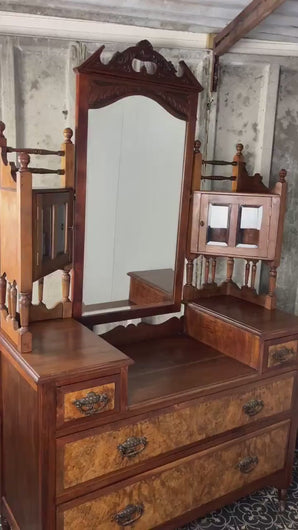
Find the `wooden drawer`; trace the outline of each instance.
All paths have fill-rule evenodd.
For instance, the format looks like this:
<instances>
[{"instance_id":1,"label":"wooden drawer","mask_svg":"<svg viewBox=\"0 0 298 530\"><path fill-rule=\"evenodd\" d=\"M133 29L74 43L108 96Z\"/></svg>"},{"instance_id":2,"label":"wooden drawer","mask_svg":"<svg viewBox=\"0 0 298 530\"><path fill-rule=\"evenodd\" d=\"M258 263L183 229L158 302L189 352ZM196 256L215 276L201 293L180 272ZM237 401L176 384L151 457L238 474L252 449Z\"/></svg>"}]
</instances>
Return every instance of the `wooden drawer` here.
<instances>
[{"instance_id":1,"label":"wooden drawer","mask_svg":"<svg viewBox=\"0 0 298 530\"><path fill-rule=\"evenodd\" d=\"M284 340L266 341L265 344L265 356L267 368L273 368L285 364L293 364L297 363L298 359L298 338L293 339L289 340L282 339Z\"/></svg>"},{"instance_id":2,"label":"wooden drawer","mask_svg":"<svg viewBox=\"0 0 298 530\"><path fill-rule=\"evenodd\" d=\"M250 435L179 460L141 475L138 481L115 486L105 494L100 491L94 492L87 497L74 500L58 507L58 530L114 530L123 526L132 526L126 522L135 520L134 527L139 530L151 529L185 513L199 507L257 480L270 475L284 468L290 422L286 421L258 432L257 436Z\"/></svg>"},{"instance_id":3,"label":"wooden drawer","mask_svg":"<svg viewBox=\"0 0 298 530\"><path fill-rule=\"evenodd\" d=\"M264 383L232 392L227 395L222 393L208 400L198 399L167 409L161 415L160 411L146 419L128 424L123 422L119 423L111 430L102 427L64 437L57 440L57 459L59 472L57 478L57 493L60 494L67 489L82 483L144 463L149 459L171 452L209 437L250 423L256 420L289 410L291 405L294 376L289 375L271 381L265 385Z\"/></svg>"},{"instance_id":4,"label":"wooden drawer","mask_svg":"<svg viewBox=\"0 0 298 530\"><path fill-rule=\"evenodd\" d=\"M120 392L120 379L118 375L87 381L75 384L63 386L58 389L57 402L57 427L61 426L66 423L80 421L97 417L108 413L119 412Z\"/></svg>"}]
</instances>

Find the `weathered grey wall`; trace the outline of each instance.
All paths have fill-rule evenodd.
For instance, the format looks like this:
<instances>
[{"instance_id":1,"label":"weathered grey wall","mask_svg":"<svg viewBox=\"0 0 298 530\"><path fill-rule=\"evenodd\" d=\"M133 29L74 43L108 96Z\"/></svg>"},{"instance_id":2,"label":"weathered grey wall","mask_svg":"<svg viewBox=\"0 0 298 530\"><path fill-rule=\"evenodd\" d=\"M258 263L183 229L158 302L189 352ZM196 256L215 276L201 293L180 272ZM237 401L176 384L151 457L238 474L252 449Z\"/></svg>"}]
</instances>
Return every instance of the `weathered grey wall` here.
<instances>
[{"instance_id":1,"label":"weathered grey wall","mask_svg":"<svg viewBox=\"0 0 298 530\"><path fill-rule=\"evenodd\" d=\"M1 84L0 117L6 124L6 135L9 145L21 147L40 147L50 149L58 149L63 140L63 129L68 126L74 128L75 116L75 75L72 68L79 64L102 44L102 42L90 42L86 43L44 38L16 37L0 37L0 80ZM179 60L184 59L204 86L208 83L209 61L209 52L188 50L160 49L161 53L178 67ZM60 271L45 279L44 295L45 301L50 308L61 298ZM59 187L59 177L54 175L34 176L33 181L34 187ZM198 128L203 131L205 126L204 108L207 104L208 91L205 91L200 99ZM129 44L119 44L113 43L106 46L106 57L118 50L125 49ZM32 156L31 166L45 167L45 157ZM60 160L55 157L46 157L46 167L58 168ZM35 284L33 300L36 300L37 293ZM206 138L202 131L201 137ZM203 146L207 145L205 140Z\"/></svg>"},{"instance_id":2,"label":"weathered grey wall","mask_svg":"<svg viewBox=\"0 0 298 530\"><path fill-rule=\"evenodd\" d=\"M250 172L262 172L265 183L273 183L278 177L279 168L284 167L288 170L289 193L282 261L278 276L278 306L298 313L298 280L296 271L298 264L298 243L296 226L298 193L298 152L296 147L298 143L298 108L297 104L298 82L298 58L288 59L230 54L221 59L221 69L219 86L217 94L209 94L208 89L210 81L210 55L208 51L161 49L162 53L176 65L181 58L187 62L206 90L200 96L199 108L198 135L202 141L202 153L208 158L231 159L235 152L235 144L240 141L244 144L244 152ZM0 116L7 126L6 133L10 145L57 149L63 138L62 131L65 126L74 127L75 78L72 69L99 46L101 42L88 43L42 38L0 37L0 81L1 85ZM53 304L61 294L56 280L48 279L45 287L47 304ZM33 178L35 186L59 186L59 177L46 176ZM127 45L114 43L107 46L108 55L118 49L124 49ZM237 268L237 277L240 281L243 272L241 261ZM50 167L57 167L58 160L51 158L49 162ZM230 174L230 169L220 170ZM199 278L201 271L199 266L197 272ZM35 159L39 166L40 160Z\"/></svg>"}]
</instances>

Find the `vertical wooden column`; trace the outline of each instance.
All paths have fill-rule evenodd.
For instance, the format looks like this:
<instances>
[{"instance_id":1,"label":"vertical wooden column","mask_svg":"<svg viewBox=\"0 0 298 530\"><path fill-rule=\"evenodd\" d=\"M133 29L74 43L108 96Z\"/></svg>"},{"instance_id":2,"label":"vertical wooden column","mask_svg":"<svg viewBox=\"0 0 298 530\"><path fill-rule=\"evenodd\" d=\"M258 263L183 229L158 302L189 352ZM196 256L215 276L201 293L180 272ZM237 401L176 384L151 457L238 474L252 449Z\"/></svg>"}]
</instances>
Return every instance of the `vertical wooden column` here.
<instances>
[{"instance_id":1,"label":"vertical wooden column","mask_svg":"<svg viewBox=\"0 0 298 530\"><path fill-rule=\"evenodd\" d=\"M250 273L250 261L248 260L246 260L245 270L244 287L247 288L248 286L249 277Z\"/></svg>"},{"instance_id":2,"label":"vertical wooden column","mask_svg":"<svg viewBox=\"0 0 298 530\"><path fill-rule=\"evenodd\" d=\"M5 273L1 275L0 280L0 310L6 310L6 292L7 284L6 275Z\"/></svg>"},{"instance_id":3,"label":"vertical wooden column","mask_svg":"<svg viewBox=\"0 0 298 530\"><path fill-rule=\"evenodd\" d=\"M258 260L252 260L252 265L251 282L251 289L255 290L255 284L256 276L257 264Z\"/></svg>"},{"instance_id":4,"label":"vertical wooden column","mask_svg":"<svg viewBox=\"0 0 298 530\"><path fill-rule=\"evenodd\" d=\"M64 156L62 156L61 161L61 168L64 172L61 178L61 187L68 188L74 188L74 145L71 139L73 135L73 132L71 128L66 128L63 133L65 138L64 142L61 146L61 150L64 152Z\"/></svg>"},{"instance_id":5,"label":"vertical wooden column","mask_svg":"<svg viewBox=\"0 0 298 530\"><path fill-rule=\"evenodd\" d=\"M208 285L209 281L210 263L210 258L209 256L205 256L205 269L204 282L204 286Z\"/></svg>"},{"instance_id":6,"label":"vertical wooden column","mask_svg":"<svg viewBox=\"0 0 298 530\"><path fill-rule=\"evenodd\" d=\"M63 314L63 318L70 318L72 315L72 304L70 298L69 299L70 293L70 270L71 269L67 268L62 272L62 294Z\"/></svg>"},{"instance_id":7,"label":"vertical wooden column","mask_svg":"<svg viewBox=\"0 0 298 530\"><path fill-rule=\"evenodd\" d=\"M227 268L226 283L231 283L232 281L233 274L234 268L234 258L230 257L229 257L227 259Z\"/></svg>"},{"instance_id":8,"label":"vertical wooden column","mask_svg":"<svg viewBox=\"0 0 298 530\"><path fill-rule=\"evenodd\" d=\"M192 191L199 191L201 187L201 182L202 160L202 155L200 151L201 144L200 140L196 140L194 143L194 153L193 164L192 185Z\"/></svg>"},{"instance_id":9,"label":"vertical wooden column","mask_svg":"<svg viewBox=\"0 0 298 530\"><path fill-rule=\"evenodd\" d=\"M40 306L44 305L43 302L43 298L44 282L44 278L40 278L38 281L38 301Z\"/></svg>"},{"instance_id":10,"label":"vertical wooden column","mask_svg":"<svg viewBox=\"0 0 298 530\"><path fill-rule=\"evenodd\" d=\"M242 154L243 148L243 144L239 143L236 146L236 153L233 158L233 162L237 162L237 166L233 166L232 175L233 176L237 178L232 182L232 191L235 192L237 191L237 187L239 174L240 168L239 164L244 162L244 157Z\"/></svg>"},{"instance_id":11,"label":"vertical wooden column","mask_svg":"<svg viewBox=\"0 0 298 530\"><path fill-rule=\"evenodd\" d=\"M216 285L215 279L216 271L217 258L214 255L212 258L212 272L211 281L212 285Z\"/></svg>"},{"instance_id":12,"label":"vertical wooden column","mask_svg":"<svg viewBox=\"0 0 298 530\"><path fill-rule=\"evenodd\" d=\"M275 293L276 283L277 271L277 267L273 265L270 266L269 279L269 286L268 295L271 297L273 297Z\"/></svg>"}]
</instances>

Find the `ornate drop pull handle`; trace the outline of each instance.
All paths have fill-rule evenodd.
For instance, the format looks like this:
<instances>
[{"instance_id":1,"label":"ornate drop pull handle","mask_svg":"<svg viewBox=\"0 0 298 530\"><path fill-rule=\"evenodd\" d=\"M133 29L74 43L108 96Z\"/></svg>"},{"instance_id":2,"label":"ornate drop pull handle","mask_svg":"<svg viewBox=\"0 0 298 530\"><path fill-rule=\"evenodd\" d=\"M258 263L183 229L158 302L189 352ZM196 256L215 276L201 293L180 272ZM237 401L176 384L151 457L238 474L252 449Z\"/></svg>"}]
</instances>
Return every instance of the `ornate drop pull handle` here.
<instances>
[{"instance_id":1,"label":"ornate drop pull handle","mask_svg":"<svg viewBox=\"0 0 298 530\"><path fill-rule=\"evenodd\" d=\"M128 505L122 510L113 515L112 520L114 520L118 525L122 527L129 526L136 522L139 518L140 519L144 512L144 506L141 502L141 504L135 504L137 505L130 504Z\"/></svg>"},{"instance_id":2,"label":"ornate drop pull handle","mask_svg":"<svg viewBox=\"0 0 298 530\"><path fill-rule=\"evenodd\" d=\"M257 415L262 410L264 406L264 402L261 400L257 399L253 399L244 404L242 408L245 414L246 414L250 417Z\"/></svg>"},{"instance_id":3,"label":"ornate drop pull handle","mask_svg":"<svg viewBox=\"0 0 298 530\"><path fill-rule=\"evenodd\" d=\"M105 408L109 401L109 397L106 393L102 394L97 394L92 391L87 394L86 397L80 399L76 399L73 403L74 406L79 409L80 412L86 416L92 415L102 411Z\"/></svg>"},{"instance_id":4,"label":"ornate drop pull handle","mask_svg":"<svg viewBox=\"0 0 298 530\"><path fill-rule=\"evenodd\" d=\"M148 441L146 437L130 437L117 447L122 457L132 458L141 453L145 448L148 443Z\"/></svg>"},{"instance_id":5,"label":"ornate drop pull handle","mask_svg":"<svg viewBox=\"0 0 298 530\"><path fill-rule=\"evenodd\" d=\"M258 463L258 457L256 456L254 457L248 456L239 461L237 465L236 466L237 469L239 469L241 473L247 474L253 471L256 467Z\"/></svg>"},{"instance_id":6,"label":"ornate drop pull handle","mask_svg":"<svg viewBox=\"0 0 298 530\"><path fill-rule=\"evenodd\" d=\"M274 352L272 356L275 360L282 363L287 361L296 354L293 348L282 347Z\"/></svg>"}]
</instances>

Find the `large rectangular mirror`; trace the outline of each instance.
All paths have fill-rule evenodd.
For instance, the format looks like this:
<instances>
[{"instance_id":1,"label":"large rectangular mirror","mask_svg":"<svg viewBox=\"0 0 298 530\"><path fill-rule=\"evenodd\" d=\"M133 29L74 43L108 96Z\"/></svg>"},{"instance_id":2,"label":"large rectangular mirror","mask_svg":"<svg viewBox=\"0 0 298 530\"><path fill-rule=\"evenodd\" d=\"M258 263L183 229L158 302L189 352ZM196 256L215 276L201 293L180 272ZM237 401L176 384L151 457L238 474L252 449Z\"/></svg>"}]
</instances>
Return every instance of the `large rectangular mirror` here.
<instances>
[{"instance_id":1,"label":"large rectangular mirror","mask_svg":"<svg viewBox=\"0 0 298 530\"><path fill-rule=\"evenodd\" d=\"M183 61L179 63L180 72L145 40L135 46L114 55L110 61L102 60L103 46L77 69L76 189L73 296L74 316L91 325L111 321L176 311L180 309L186 248L198 93L203 89Z\"/></svg>"},{"instance_id":2,"label":"large rectangular mirror","mask_svg":"<svg viewBox=\"0 0 298 530\"><path fill-rule=\"evenodd\" d=\"M171 115L155 101L142 96L130 96L101 109L88 109L88 126L86 198L85 243L83 288L83 313L128 307L135 304L146 304L173 300L173 288L179 207L183 169L183 161L185 137L185 122Z\"/></svg>"}]
</instances>

